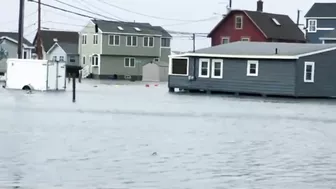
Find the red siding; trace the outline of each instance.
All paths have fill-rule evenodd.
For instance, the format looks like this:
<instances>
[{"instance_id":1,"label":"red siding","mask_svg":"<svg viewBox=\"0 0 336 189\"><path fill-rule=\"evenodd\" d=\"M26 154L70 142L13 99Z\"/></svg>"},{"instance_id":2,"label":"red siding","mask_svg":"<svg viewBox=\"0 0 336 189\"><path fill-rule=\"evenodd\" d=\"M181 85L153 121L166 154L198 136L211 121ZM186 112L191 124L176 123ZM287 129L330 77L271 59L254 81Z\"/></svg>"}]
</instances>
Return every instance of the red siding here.
<instances>
[{"instance_id":1,"label":"red siding","mask_svg":"<svg viewBox=\"0 0 336 189\"><path fill-rule=\"evenodd\" d=\"M252 41L267 41L263 34L255 25L244 12L240 11L238 11L228 15L228 17L221 24L212 34L211 39L212 43L211 41L212 46L219 45L222 43L222 37L230 37L230 42L239 41L240 41L242 37L249 37L251 42ZM238 15L242 15L243 17L243 28L241 29L235 29L235 16Z\"/></svg>"}]
</instances>

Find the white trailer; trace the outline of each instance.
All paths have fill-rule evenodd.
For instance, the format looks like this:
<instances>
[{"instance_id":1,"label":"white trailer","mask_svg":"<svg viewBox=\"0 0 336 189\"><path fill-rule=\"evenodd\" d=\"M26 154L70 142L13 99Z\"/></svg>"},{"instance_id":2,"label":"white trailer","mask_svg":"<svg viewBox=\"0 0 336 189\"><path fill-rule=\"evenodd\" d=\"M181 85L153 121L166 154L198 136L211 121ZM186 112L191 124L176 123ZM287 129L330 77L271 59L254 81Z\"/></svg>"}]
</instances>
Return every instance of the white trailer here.
<instances>
[{"instance_id":1,"label":"white trailer","mask_svg":"<svg viewBox=\"0 0 336 189\"><path fill-rule=\"evenodd\" d=\"M7 59L7 67L5 84L5 88L12 89L35 90L43 91L56 90L66 90L66 66L65 62L56 62L45 60L21 59Z\"/></svg>"}]
</instances>

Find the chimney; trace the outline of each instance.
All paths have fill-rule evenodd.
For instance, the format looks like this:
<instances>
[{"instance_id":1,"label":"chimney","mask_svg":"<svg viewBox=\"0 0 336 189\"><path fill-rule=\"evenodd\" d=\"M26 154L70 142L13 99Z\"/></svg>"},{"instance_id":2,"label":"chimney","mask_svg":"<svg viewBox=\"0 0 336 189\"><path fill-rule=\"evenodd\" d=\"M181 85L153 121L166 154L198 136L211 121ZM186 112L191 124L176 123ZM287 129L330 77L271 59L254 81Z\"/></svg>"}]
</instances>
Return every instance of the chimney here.
<instances>
[{"instance_id":1,"label":"chimney","mask_svg":"<svg viewBox=\"0 0 336 189\"><path fill-rule=\"evenodd\" d=\"M263 12L263 1L262 0L258 0L257 3L257 11L259 12Z\"/></svg>"}]
</instances>

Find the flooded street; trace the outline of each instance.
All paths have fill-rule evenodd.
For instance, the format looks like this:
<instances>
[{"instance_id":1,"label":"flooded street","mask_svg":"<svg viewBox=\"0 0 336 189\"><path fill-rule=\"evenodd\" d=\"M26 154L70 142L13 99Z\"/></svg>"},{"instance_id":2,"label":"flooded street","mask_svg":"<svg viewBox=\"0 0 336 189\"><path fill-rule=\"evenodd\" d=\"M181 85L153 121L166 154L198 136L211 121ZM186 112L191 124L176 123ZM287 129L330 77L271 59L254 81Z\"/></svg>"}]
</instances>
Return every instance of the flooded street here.
<instances>
[{"instance_id":1,"label":"flooded street","mask_svg":"<svg viewBox=\"0 0 336 189\"><path fill-rule=\"evenodd\" d=\"M11 91L0 88L0 189L19 187L23 189L47 189L51 188L74 189L217 189L231 188L236 189L263 189L267 188L278 189L327 189L336 188L336 100L267 99L256 97L245 97L169 94L166 84L146 88L144 83L106 84L88 80L78 85L77 102L73 104L71 91L55 93L41 93L27 94L22 91Z\"/></svg>"}]
</instances>

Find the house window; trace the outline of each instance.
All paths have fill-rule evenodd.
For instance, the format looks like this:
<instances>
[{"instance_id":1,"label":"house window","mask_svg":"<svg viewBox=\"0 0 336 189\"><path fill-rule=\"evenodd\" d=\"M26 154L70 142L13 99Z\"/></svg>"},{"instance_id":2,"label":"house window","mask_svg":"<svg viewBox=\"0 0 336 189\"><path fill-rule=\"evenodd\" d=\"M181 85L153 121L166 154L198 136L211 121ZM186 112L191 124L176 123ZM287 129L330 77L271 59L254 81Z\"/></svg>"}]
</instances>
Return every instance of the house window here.
<instances>
[{"instance_id":1,"label":"house window","mask_svg":"<svg viewBox=\"0 0 336 189\"><path fill-rule=\"evenodd\" d=\"M222 44L225 44L230 43L230 38L228 37L222 37Z\"/></svg>"},{"instance_id":2,"label":"house window","mask_svg":"<svg viewBox=\"0 0 336 189\"><path fill-rule=\"evenodd\" d=\"M76 61L76 60L74 56L70 56L70 58L69 58L71 63L75 63Z\"/></svg>"},{"instance_id":3,"label":"house window","mask_svg":"<svg viewBox=\"0 0 336 189\"><path fill-rule=\"evenodd\" d=\"M200 59L199 62L199 77L209 77L210 73L209 68L210 70L210 59Z\"/></svg>"},{"instance_id":4,"label":"house window","mask_svg":"<svg viewBox=\"0 0 336 189\"><path fill-rule=\"evenodd\" d=\"M247 76L258 76L258 70L259 68L258 61L250 60L247 62Z\"/></svg>"},{"instance_id":5,"label":"house window","mask_svg":"<svg viewBox=\"0 0 336 189\"><path fill-rule=\"evenodd\" d=\"M170 47L170 38L161 38L161 46L164 47Z\"/></svg>"},{"instance_id":6,"label":"house window","mask_svg":"<svg viewBox=\"0 0 336 189\"><path fill-rule=\"evenodd\" d=\"M93 37L93 44L98 44L98 34L94 34Z\"/></svg>"},{"instance_id":7,"label":"house window","mask_svg":"<svg viewBox=\"0 0 336 189\"><path fill-rule=\"evenodd\" d=\"M250 41L250 38L248 37L243 37L242 36L241 41Z\"/></svg>"},{"instance_id":8,"label":"house window","mask_svg":"<svg viewBox=\"0 0 336 189\"><path fill-rule=\"evenodd\" d=\"M85 65L86 61L86 57L84 55L82 58L82 64Z\"/></svg>"},{"instance_id":9,"label":"house window","mask_svg":"<svg viewBox=\"0 0 336 189\"><path fill-rule=\"evenodd\" d=\"M64 62L64 56L60 56L60 57L59 61Z\"/></svg>"},{"instance_id":10,"label":"house window","mask_svg":"<svg viewBox=\"0 0 336 189\"><path fill-rule=\"evenodd\" d=\"M57 61L57 56L53 56L52 61Z\"/></svg>"},{"instance_id":11,"label":"house window","mask_svg":"<svg viewBox=\"0 0 336 189\"><path fill-rule=\"evenodd\" d=\"M98 59L99 61L98 55L93 55L91 59L91 62L92 66L98 66Z\"/></svg>"},{"instance_id":12,"label":"house window","mask_svg":"<svg viewBox=\"0 0 336 189\"><path fill-rule=\"evenodd\" d=\"M305 62L304 71L304 82L312 82L310 83L314 82L314 77L315 67L315 63L313 62Z\"/></svg>"},{"instance_id":13,"label":"house window","mask_svg":"<svg viewBox=\"0 0 336 189\"><path fill-rule=\"evenodd\" d=\"M119 46L120 44L120 36L116 35L109 35L109 45L114 46Z\"/></svg>"},{"instance_id":14,"label":"house window","mask_svg":"<svg viewBox=\"0 0 336 189\"><path fill-rule=\"evenodd\" d=\"M316 32L317 30L317 20L308 20L308 32Z\"/></svg>"},{"instance_id":15,"label":"house window","mask_svg":"<svg viewBox=\"0 0 336 189\"><path fill-rule=\"evenodd\" d=\"M138 40L137 36L127 36L126 39L126 46L137 46L137 38Z\"/></svg>"},{"instance_id":16,"label":"house window","mask_svg":"<svg viewBox=\"0 0 336 189\"><path fill-rule=\"evenodd\" d=\"M235 19L235 28L238 29L242 29L243 27L243 16L236 16Z\"/></svg>"},{"instance_id":17,"label":"house window","mask_svg":"<svg viewBox=\"0 0 336 189\"><path fill-rule=\"evenodd\" d=\"M172 58L171 60L170 69L169 73L171 73L171 75L180 75L187 76L189 72L188 71L189 64L189 60L188 58L184 58L180 57L178 58Z\"/></svg>"},{"instance_id":18,"label":"house window","mask_svg":"<svg viewBox=\"0 0 336 189\"><path fill-rule=\"evenodd\" d=\"M87 36L88 35L84 34L82 36L82 44L87 44Z\"/></svg>"},{"instance_id":19,"label":"house window","mask_svg":"<svg viewBox=\"0 0 336 189\"><path fill-rule=\"evenodd\" d=\"M143 40L143 46L146 47L154 47L154 37L144 37Z\"/></svg>"},{"instance_id":20,"label":"house window","mask_svg":"<svg viewBox=\"0 0 336 189\"><path fill-rule=\"evenodd\" d=\"M223 60L221 59L213 59L212 62L212 72L211 77L214 78L222 78L223 76Z\"/></svg>"},{"instance_id":21,"label":"house window","mask_svg":"<svg viewBox=\"0 0 336 189\"><path fill-rule=\"evenodd\" d=\"M135 67L135 58L125 58L124 61L124 66L127 67Z\"/></svg>"}]
</instances>

